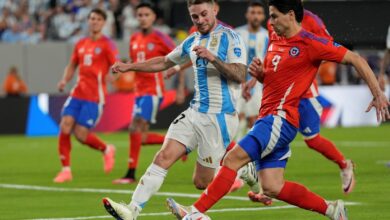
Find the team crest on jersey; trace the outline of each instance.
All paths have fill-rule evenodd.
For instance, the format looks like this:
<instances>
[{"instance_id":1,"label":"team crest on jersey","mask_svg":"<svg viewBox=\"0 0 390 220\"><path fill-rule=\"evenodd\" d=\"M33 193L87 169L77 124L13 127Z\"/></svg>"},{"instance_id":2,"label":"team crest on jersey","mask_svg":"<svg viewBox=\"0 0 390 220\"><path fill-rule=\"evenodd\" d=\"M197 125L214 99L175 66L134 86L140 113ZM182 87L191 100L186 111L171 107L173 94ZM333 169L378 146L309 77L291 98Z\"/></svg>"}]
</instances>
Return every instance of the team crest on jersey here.
<instances>
[{"instance_id":1,"label":"team crest on jersey","mask_svg":"<svg viewBox=\"0 0 390 220\"><path fill-rule=\"evenodd\" d=\"M213 35L210 43L210 47L212 48L216 48L218 44L218 40L216 35Z\"/></svg>"},{"instance_id":2,"label":"team crest on jersey","mask_svg":"<svg viewBox=\"0 0 390 220\"><path fill-rule=\"evenodd\" d=\"M289 52L289 55L293 57L297 57L300 53L300 51L298 47L292 47Z\"/></svg>"},{"instance_id":3,"label":"team crest on jersey","mask_svg":"<svg viewBox=\"0 0 390 220\"><path fill-rule=\"evenodd\" d=\"M98 47L97 48L96 47L94 51L95 53L96 54L100 54L102 50L102 49Z\"/></svg>"},{"instance_id":4,"label":"team crest on jersey","mask_svg":"<svg viewBox=\"0 0 390 220\"><path fill-rule=\"evenodd\" d=\"M147 49L150 51L152 51L154 49L155 45L152 43L148 43L147 45Z\"/></svg>"},{"instance_id":5,"label":"team crest on jersey","mask_svg":"<svg viewBox=\"0 0 390 220\"><path fill-rule=\"evenodd\" d=\"M241 57L241 49L236 47L235 49L234 47L234 53L237 57Z\"/></svg>"}]
</instances>

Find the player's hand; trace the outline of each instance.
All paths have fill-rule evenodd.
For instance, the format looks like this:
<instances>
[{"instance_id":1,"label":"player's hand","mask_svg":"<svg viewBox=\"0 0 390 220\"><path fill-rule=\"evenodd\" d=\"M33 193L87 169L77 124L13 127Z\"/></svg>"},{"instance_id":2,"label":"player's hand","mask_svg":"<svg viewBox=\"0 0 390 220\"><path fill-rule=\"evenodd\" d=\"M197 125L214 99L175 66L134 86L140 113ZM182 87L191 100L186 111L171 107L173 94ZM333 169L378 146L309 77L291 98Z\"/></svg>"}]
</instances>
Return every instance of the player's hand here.
<instances>
[{"instance_id":1,"label":"player's hand","mask_svg":"<svg viewBox=\"0 0 390 220\"><path fill-rule=\"evenodd\" d=\"M373 99L371 103L369 105L366 111L367 112L369 112L373 107L376 109L376 113L378 122L385 121L388 119L390 119L390 115L389 110L390 102L385 95L384 95L382 91L379 96Z\"/></svg>"},{"instance_id":2,"label":"player's hand","mask_svg":"<svg viewBox=\"0 0 390 220\"><path fill-rule=\"evenodd\" d=\"M255 57L252 61L249 66L248 71L251 76L255 78L260 82L263 82L264 74L263 67L262 63L260 59Z\"/></svg>"},{"instance_id":3,"label":"player's hand","mask_svg":"<svg viewBox=\"0 0 390 220\"><path fill-rule=\"evenodd\" d=\"M251 88L249 84L249 82L245 83L243 83L242 86L242 97L247 101L249 101L251 97Z\"/></svg>"},{"instance_id":4,"label":"player's hand","mask_svg":"<svg viewBox=\"0 0 390 220\"><path fill-rule=\"evenodd\" d=\"M169 68L169 69L165 71L164 78L165 79L169 79L174 75L178 73L178 71L173 67Z\"/></svg>"},{"instance_id":5,"label":"player's hand","mask_svg":"<svg viewBox=\"0 0 390 220\"><path fill-rule=\"evenodd\" d=\"M195 46L193 49L193 50L196 54L198 57L208 60L210 62L216 61L215 60L216 58L215 57L208 49L202 46Z\"/></svg>"},{"instance_id":6,"label":"player's hand","mask_svg":"<svg viewBox=\"0 0 390 220\"><path fill-rule=\"evenodd\" d=\"M129 65L131 64L122 63L124 62L117 61L117 63L116 61L112 67L111 66L112 73L123 73L128 71L128 65Z\"/></svg>"},{"instance_id":7,"label":"player's hand","mask_svg":"<svg viewBox=\"0 0 390 220\"><path fill-rule=\"evenodd\" d=\"M378 79L379 85L382 91L385 91L386 79L385 75L384 73L380 73Z\"/></svg>"},{"instance_id":8,"label":"player's hand","mask_svg":"<svg viewBox=\"0 0 390 220\"><path fill-rule=\"evenodd\" d=\"M58 91L63 92L65 87L67 83L65 80L61 80L57 85Z\"/></svg>"}]
</instances>

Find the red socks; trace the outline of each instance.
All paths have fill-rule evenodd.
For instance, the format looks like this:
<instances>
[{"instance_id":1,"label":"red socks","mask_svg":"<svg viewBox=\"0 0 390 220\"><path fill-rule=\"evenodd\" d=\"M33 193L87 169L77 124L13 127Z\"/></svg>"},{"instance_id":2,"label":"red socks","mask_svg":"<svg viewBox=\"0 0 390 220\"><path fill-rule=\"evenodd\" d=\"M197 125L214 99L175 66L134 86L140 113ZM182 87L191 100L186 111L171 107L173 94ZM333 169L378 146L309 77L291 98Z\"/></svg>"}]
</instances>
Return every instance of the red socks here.
<instances>
[{"instance_id":1,"label":"red socks","mask_svg":"<svg viewBox=\"0 0 390 220\"><path fill-rule=\"evenodd\" d=\"M157 133L152 133L148 132L146 138L144 145L145 144L162 144L164 142L165 136Z\"/></svg>"},{"instance_id":2,"label":"red socks","mask_svg":"<svg viewBox=\"0 0 390 220\"><path fill-rule=\"evenodd\" d=\"M58 149L59 151L61 163L63 167L67 167L70 166L70 159L71 143L71 139L70 134L66 134L61 132L59 135Z\"/></svg>"},{"instance_id":3,"label":"red socks","mask_svg":"<svg viewBox=\"0 0 390 220\"><path fill-rule=\"evenodd\" d=\"M135 132L137 133L132 133L129 135L130 139L130 145L129 158L128 167L129 169L133 169L137 168L138 164L139 155L140 155L141 146L142 138L142 134L139 132Z\"/></svg>"},{"instance_id":4,"label":"red socks","mask_svg":"<svg viewBox=\"0 0 390 220\"><path fill-rule=\"evenodd\" d=\"M335 162L339 165L340 169L344 169L347 165L344 157L342 154L331 141L328 140L319 135L317 135L317 136L311 139L305 140L306 144L312 149L315 150L323 155L330 160L334 161Z\"/></svg>"},{"instance_id":5,"label":"red socks","mask_svg":"<svg viewBox=\"0 0 390 220\"><path fill-rule=\"evenodd\" d=\"M321 214L325 215L328 206L326 202L323 198L312 192L302 185L292 182L288 182L286 181L281 191L277 197L277 199L281 200L304 209L317 212Z\"/></svg>"},{"instance_id":6,"label":"red socks","mask_svg":"<svg viewBox=\"0 0 390 220\"><path fill-rule=\"evenodd\" d=\"M104 152L106 149L106 144L96 136L96 135L92 133L88 133L87 137L84 143L85 144L89 146L94 149Z\"/></svg>"},{"instance_id":7,"label":"red socks","mask_svg":"<svg viewBox=\"0 0 390 220\"><path fill-rule=\"evenodd\" d=\"M200 211L200 212L204 213L208 210L225 195L228 193L236 178L237 172L227 167L223 166L220 170L219 172L212 182L202 194L200 198L194 203L194 207Z\"/></svg>"}]
</instances>

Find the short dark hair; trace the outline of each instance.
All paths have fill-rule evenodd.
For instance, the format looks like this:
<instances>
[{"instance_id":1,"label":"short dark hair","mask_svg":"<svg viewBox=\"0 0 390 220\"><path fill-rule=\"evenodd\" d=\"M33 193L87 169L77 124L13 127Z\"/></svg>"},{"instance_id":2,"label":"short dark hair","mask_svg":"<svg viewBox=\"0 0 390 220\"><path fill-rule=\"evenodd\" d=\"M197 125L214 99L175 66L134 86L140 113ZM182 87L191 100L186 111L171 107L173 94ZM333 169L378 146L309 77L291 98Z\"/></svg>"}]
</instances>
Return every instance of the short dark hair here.
<instances>
[{"instance_id":1,"label":"short dark hair","mask_svg":"<svg viewBox=\"0 0 390 220\"><path fill-rule=\"evenodd\" d=\"M250 1L248 5L248 9L250 7L263 7L261 8L265 9L265 4L264 6L263 2L259 1Z\"/></svg>"},{"instance_id":2,"label":"short dark hair","mask_svg":"<svg viewBox=\"0 0 390 220\"><path fill-rule=\"evenodd\" d=\"M187 6L190 7L190 6L204 3L214 4L217 2L214 0L187 0Z\"/></svg>"},{"instance_id":3,"label":"short dark hair","mask_svg":"<svg viewBox=\"0 0 390 220\"><path fill-rule=\"evenodd\" d=\"M104 21L105 20L107 19L107 15L105 11L101 9L97 8L93 8L95 9L92 9L88 15L88 19L90 17L92 13L95 13L103 17Z\"/></svg>"},{"instance_id":4,"label":"short dark hair","mask_svg":"<svg viewBox=\"0 0 390 220\"><path fill-rule=\"evenodd\" d=\"M297 22L301 22L303 18L304 14L304 12L303 5L301 0L269 0L269 6L271 6L271 5L277 8L281 13L286 14L291 10L294 11L295 15L295 18Z\"/></svg>"},{"instance_id":5,"label":"short dark hair","mask_svg":"<svg viewBox=\"0 0 390 220\"><path fill-rule=\"evenodd\" d=\"M148 1L143 1L137 5L135 9L136 9L136 11L140 8L146 7L147 8L151 9L155 15L156 13L157 15L157 10L155 6L152 2Z\"/></svg>"}]
</instances>

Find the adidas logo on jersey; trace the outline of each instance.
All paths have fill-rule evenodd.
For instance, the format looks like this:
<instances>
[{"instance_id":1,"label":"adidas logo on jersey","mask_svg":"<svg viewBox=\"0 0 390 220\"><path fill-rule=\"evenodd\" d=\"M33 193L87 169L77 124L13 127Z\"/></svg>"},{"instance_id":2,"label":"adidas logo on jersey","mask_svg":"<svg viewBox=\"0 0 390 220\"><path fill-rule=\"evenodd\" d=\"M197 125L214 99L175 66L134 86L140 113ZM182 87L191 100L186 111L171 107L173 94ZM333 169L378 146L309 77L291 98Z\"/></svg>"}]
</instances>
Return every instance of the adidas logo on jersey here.
<instances>
[{"instance_id":1,"label":"adidas logo on jersey","mask_svg":"<svg viewBox=\"0 0 390 220\"><path fill-rule=\"evenodd\" d=\"M204 161L204 162L212 164L212 158L210 157L208 157L201 160Z\"/></svg>"},{"instance_id":2,"label":"adidas logo on jersey","mask_svg":"<svg viewBox=\"0 0 390 220\"><path fill-rule=\"evenodd\" d=\"M308 127L307 127L302 131L305 133L311 133L312 132L310 128Z\"/></svg>"}]
</instances>

